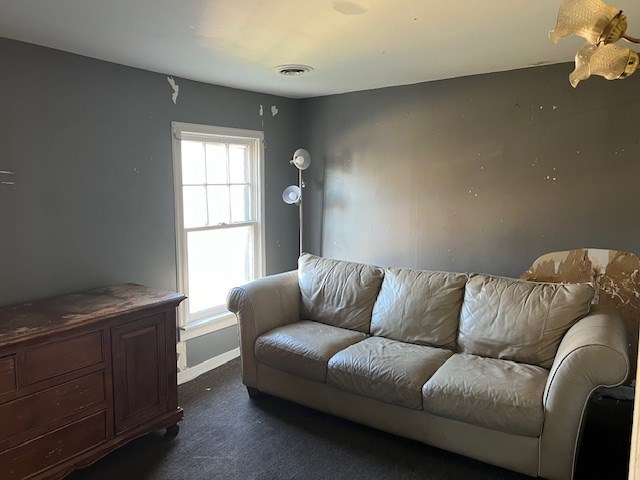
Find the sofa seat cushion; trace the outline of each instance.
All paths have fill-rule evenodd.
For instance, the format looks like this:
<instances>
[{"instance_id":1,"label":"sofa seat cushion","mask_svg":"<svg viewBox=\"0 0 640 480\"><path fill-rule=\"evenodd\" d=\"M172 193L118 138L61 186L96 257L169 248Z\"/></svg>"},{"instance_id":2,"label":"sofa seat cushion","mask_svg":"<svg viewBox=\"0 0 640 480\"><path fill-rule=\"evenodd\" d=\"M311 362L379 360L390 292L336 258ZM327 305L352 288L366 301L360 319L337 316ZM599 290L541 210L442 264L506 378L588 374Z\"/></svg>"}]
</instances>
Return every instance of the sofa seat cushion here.
<instances>
[{"instance_id":1,"label":"sofa seat cushion","mask_svg":"<svg viewBox=\"0 0 640 480\"><path fill-rule=\"evenodd\" d=\"M327 362L337 352L349 346L366 338L364 333L344 329L312 321L302 321L276 328L258 337L255 344L255 354L258 361L277 369L319 382L326 382Z\"/></svg>"},{"instance_id":2,"label":"sofa seat cushion","mask_svg":"<svg viewBox=\"0 0 640 480\"><path fill-rule=\"evenodd\" d=\"M483 357L467 354L455 354L435 373L423 387L423 409L432 414L512 434L535 437L540 436L543 420L543 394L549 371L541 367L504 360Z\"/></svg>"},{"instance_id":3,"label":"sofa seat cushion","mask_svg":"<svg viewBox=\"0 0 640 480\"><path fill-rule=\"evenodd\" d=\"M587 283L579 284L560 284L533 282L494 276L477 274L472 276L467 283L460 318L458 345L461 352L488 357L510 360L550 368L558 349L561 340L570 327L589 312L591 303L595 292L593 285Z\"/></svg>"},{"instance_id":4,"label":"sofa seat cushion","mask_svg":"<svg viewBox=\"0 0 640 480\"><path fill-rule=\"evenodd\" d=\"M464 274L418 270L406 268L391 268L386 270L381 289L372 312L371 334L416 344L452 349L456 349L459 319L465 285L469 276Z\"/></svg>"},{"instance_id":5,"label":"sofa seat cushion","mask_svg":"<svg viewBox=\"0 0 640 480\"><path fill-rule=\"evenodd\" d=\"M327 378L328 384L349 392L376 399L388 403L414 409L422 409L422 386L453 353L448 350L416 345L378 337L370 337L337 353L329 360Z\"/></svg>"},{"instance_id":6,"label":"sofa seat cushion","mask_svg":"<svg viewBox=\"0 0 640 480\"><path fill-rule=\"evenodd\" d=\"M319 257L305 253L300 256L298 263L298 276L301 295L301 314L303 319L316 321L343 328L360 331L369 334L372 310L380 289L384 274L383 270L379 268L362 264Z\"/></svg>"}]
</instances>

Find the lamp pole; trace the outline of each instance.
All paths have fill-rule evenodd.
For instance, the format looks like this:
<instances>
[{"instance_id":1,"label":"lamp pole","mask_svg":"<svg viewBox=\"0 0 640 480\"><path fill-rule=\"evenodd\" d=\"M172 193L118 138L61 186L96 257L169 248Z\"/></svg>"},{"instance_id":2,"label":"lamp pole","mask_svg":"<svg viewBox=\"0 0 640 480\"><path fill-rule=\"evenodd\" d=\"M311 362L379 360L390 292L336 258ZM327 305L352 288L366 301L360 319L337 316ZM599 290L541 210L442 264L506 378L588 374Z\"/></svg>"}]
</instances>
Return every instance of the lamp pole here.
<instances>
[{"instance_id":1,"label":"lamp pole","mask_svg":"<svg viewBox=\"0 0 640 480\"><path fill-rule=\"evenodd\" d=\"M298 205L299 209L299 244L300 256L303 252L303 215L302 192L301 194L301 199ZM298 169L298 182L301 193L303 186L302 175L302 170Z\"/></svg>"},{"instance_id":2,"label":"lamp pole","mask_svg":"<svg viewBox=\"0 0 640 480\"><path fill-rule=\"evenodd\" d=\"M308 152L304 149L299 149L294 152L293 158L289 163L295 166L298 170L298 186L290 186L285 189L283 193L283 200L288 204L294 204L298 206L299 210L299 252L301 256L303 252L303 231L304 227L302 197L302 189L305 187L302 175L302 171L308 168L311 160Z\"/></svg>"}]
</instances>

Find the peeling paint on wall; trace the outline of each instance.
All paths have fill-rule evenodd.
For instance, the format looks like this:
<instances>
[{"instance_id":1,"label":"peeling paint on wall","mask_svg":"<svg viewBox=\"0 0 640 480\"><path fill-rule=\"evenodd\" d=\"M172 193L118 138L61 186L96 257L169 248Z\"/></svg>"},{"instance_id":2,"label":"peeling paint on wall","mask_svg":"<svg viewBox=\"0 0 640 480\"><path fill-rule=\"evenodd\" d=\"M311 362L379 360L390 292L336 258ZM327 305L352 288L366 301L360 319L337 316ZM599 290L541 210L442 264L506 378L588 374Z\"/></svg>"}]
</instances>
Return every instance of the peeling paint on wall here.
<instances>
[{"instance_id":1,"label":"peeling paint on wall","mask_svg":"<svg viewBox=\"0 0 640 480\"><path fill-rule=\"evenodd\" d=\"M533 264L522 276L525 280L559 282L593 282L596 286L596 296L594 300L596 304L613 306L619 311L627 326L631 364L636 365L638 350L638 339L640 320L640 260L635 254L613 250L599 249L578 249L574 250L549 253L538 258ZM633 371L629 380L634 377L635 371Z\"/></svg>"},{"instance_id":2,"label":"peeling paint on wall","mask_svg":"<svg viewBox=\"0 0 640 480\"><path fill-rule=\"evenodd\" d=\"M264 133L265 128L264 113L264 109L262 104L259 104L259 113L261 125L261 131L263 131ZM266 140L262 139L262 145L265 151L269 148L268 147Z\"/></svg>"},{"instance_id":3,"label":"peeling paint on wall","mask_svg":"<svg viewBox=\"0 0 640 480\"><path fill-rule=\"evenodd\" d=\"M172 100L174 104L177 104L177 98L179 94L179 90L180 88L178 84L177 84L172 76L168 76L167 78L168 82L172 88L173 90L172 96Z\"/></svg>"}]
</instances>

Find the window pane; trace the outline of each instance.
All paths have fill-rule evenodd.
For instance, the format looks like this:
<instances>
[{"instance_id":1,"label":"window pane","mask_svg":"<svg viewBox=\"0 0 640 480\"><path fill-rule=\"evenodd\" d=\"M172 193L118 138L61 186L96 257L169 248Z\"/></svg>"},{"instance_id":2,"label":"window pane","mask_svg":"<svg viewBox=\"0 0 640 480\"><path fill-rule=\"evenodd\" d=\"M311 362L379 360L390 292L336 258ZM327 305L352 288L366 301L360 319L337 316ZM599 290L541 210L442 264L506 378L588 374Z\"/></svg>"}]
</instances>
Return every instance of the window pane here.
<instances>
[{"instance_id":1,"label":"window pane","mask_svg":"<svg viewBox=\"0 0 640 480\"><path fill-rule=\"evenodd\" d=\"M191 186L187 186L183 188L184 227L189 228L206 226L207 222L205 187Z\"/></svg>"},{"instance_id":2,"label":"window pane","mask_svg":"<svg viewBox=\"0 0 640 480\"><path fill-rule=\"evenodd\" d=\"M190 141L181 141L181 148L182 172L182 180L183 184L205 184L205 166L204 143L202 142Z\"/></svg>"},{"instance_id":3,"label":"window pane","mask_svg":"<svg viewBox=\"0 0 640 480\"><path fill-rule=\"evenodd\" d=\"M230 179L230 183L245 183L249 182L248 167L247 147L243 145L229 145L229 159Z\"/></svg>"},{"instance_id":4,"label":"window pane","mask_svg":"<svg viewBox=\"0 0 640 480\"><path fill-rule=\"evenodd\" d=\"M224 305L228 291L233 287L246 283L253 277L253 258L251 246L252 240L252 226L235 228L189 232L187 238L188 247L189 295L189 311L193 313Z\"/></svg>"},{"instance_id":5,"label":"window pane","mask_svg":"<svg viewBox=\"0 0 640 480\"><path fill-rule=\"evenodd\" d=\"M229 192L229 186L208 186L208 193L209 225L213 226L221 224L226 224L230 223Z\"/></svg>"},{"instance_id":6,"label":"window pane","mask_svg":"<svg viewBox=\"0 0 640 480\"><path fill-rule=\"evenodd\" d=\"M248 186L237 186L230 186L231 208L231 222L243 222L252 220L250 198L250 190Z\"/></svg>"},{"instance_id":7,"label":"window pane","mask_svg":"<svg viewBox=\"0 0 640 480\"><path fill-rule=\"evenodd\" d=\"M207 143L206 146L207 183L214 184L226 184L228 180L227 175L227 169L226 148L225 144L215 144Z\"/></svg>"}]
</instances>

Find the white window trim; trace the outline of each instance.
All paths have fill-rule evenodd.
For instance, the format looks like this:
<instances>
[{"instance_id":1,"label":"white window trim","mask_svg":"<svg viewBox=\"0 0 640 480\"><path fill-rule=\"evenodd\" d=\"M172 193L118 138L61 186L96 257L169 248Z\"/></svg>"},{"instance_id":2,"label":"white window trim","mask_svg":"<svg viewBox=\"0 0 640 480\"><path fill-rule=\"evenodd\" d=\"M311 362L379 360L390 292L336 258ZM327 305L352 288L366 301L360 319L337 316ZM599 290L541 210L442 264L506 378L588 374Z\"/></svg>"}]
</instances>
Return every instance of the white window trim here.
<instances>
[{"instance_id":1,"label":"white window trim","mask_svg":"<svg viewBox=\"0 0 640 480\"><path fill-rule=\"evenodd\" d=\"M246 142L250 138L256 141L257 166L256 171L256 182L259 187L259 193L256 198L256 213L258 217L258 225L255 241L258 245L258 252L255 259L256 278L263 276L266 270L265 249L265 207L264 158L264 133L260 131L177 122L171 122L173 163L176 247L177 280L178 290L185 295L188 291L188 281L186 267L187 263L183 211L182 186L181 141L191 138L201 140L203 136L211 136L213 141L232 142L237 139ZM188 323L188 297L178 308L178 322L180 329L180 342L237 324L236 316L225 309L221 311L213 309L201 317Z\"/></svg>"},{"instance_id":2,"label":"white window trim","mask_svg":"<svg viewBox=\"0 0 640 480\"><path fill-rule=\"evenodd\" d=\"M237 319L234 313L227 311L225 313L190 322L186 325L179 328L179 341L185 341L232 326L237 325Z\"/></svg>"}]
</instances>

